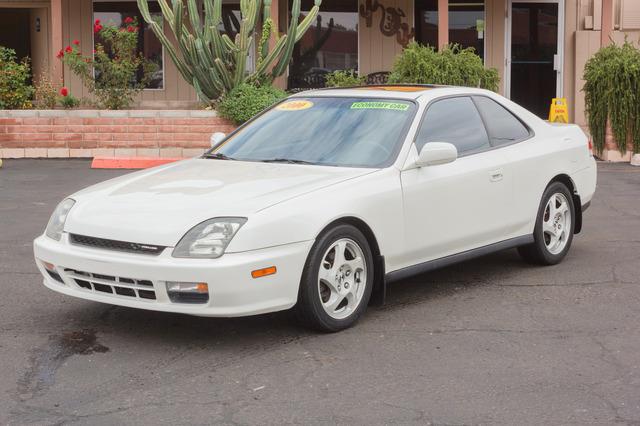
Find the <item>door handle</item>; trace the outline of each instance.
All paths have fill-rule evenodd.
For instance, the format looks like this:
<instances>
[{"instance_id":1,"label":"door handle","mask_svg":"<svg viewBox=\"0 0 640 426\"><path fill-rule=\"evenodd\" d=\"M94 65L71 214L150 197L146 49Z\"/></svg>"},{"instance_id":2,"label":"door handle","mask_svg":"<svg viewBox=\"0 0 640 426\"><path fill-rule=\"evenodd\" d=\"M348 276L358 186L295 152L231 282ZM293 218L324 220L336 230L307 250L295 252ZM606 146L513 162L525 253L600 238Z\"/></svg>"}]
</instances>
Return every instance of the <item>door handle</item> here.
<instances>
[{"instance_id":1,"label":"door handle","mask_svg":"<svg viewBox=\"0 0 640 426\"><path fill-rule=\"evenodd\" d=\"M503 171L500 169L496 170L494 170L490 172L490 181L493 182L497 182L502 180L503 178Z\"/></svg>"}]
</instances>

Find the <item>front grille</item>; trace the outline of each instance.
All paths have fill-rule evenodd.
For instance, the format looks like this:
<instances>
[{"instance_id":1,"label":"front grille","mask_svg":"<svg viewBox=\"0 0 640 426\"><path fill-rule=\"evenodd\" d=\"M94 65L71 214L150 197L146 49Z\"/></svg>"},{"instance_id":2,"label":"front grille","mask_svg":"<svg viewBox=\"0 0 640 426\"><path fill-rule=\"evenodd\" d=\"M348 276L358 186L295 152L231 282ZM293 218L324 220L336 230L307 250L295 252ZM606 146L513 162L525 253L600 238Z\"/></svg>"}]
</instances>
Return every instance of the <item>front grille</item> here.
<instances>
[{"instance_id":1,"label":"front grille","mask_svg":"<svg viewBox=\"0 0 640 426\"><path fill-rule=\"evenodd\" d=\"M156 294L151 280L141 280L130 278L118 277L109 275L92 273L68 268L64 268L64 274L80 288L90 291L133 298L151 300L156 300Z\"/></svg>"},{"instance_id":2,"label":"front grille","mask_svg":"<svg viewBox=\"0 0 640 426\"><path fill-rule=\"evenodd\" d=\"M74 234L70 234L70 242L73 244L102 249L149 255L158 255L167 247L163 246L152 245L113 240Z\"/></svg>"}]
</instances>

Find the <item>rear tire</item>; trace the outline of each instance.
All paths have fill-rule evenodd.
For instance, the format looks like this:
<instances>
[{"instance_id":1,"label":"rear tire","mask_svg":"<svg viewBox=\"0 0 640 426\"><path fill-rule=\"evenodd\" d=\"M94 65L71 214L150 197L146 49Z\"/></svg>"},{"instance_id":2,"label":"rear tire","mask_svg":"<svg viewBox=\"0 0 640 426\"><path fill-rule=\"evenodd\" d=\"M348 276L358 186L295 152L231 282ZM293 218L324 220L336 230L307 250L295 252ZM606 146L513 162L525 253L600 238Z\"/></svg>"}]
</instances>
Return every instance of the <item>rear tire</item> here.
<instances>
[{"instance_id":1,"label":"rear tire","mask_svg":"<svg viewBox=\"0 0 640 426\"><path fill-rule=\"evenodd\" d=\"M346 224L337 226L324 233L317 239L310 252L303 271L298 298L294 311L299 321L308 327L325 332L335 332L353 326L366 310L373 289L374 267L372 253L366 238L357 228Z\"/></svg>"},{"instance_id":2,"label":"rear tire","mask_svg":"<svg viewBox=\"0 0 640 426\"><path fill-rule=\"evenodd\" d=\"M575 208L572 195L566 185L560 182L554 182L548 186L543 195L539 208L534 231L534 243L519 247L518 251L522 258L529 263L543 265L553 265L562 261L570 249L575 229Z\"/></svg>"}]
</instances>

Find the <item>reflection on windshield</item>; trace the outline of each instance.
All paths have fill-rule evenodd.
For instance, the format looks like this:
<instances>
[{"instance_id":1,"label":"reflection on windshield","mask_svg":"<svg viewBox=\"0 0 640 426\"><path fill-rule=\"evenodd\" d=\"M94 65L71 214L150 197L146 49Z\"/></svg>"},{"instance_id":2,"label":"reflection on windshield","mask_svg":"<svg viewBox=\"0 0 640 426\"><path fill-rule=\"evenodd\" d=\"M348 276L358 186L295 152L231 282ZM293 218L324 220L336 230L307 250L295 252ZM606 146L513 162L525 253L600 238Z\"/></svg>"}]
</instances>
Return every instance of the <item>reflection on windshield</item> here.
<instances>
[{"instance_id":1,"label":"reflection on windshield","mask_svg":"<svg viewBox=\"0 0 640 426\"><path fill-rule=\"evenodd\" d=\"M415 106L412 102L391 99L341 98L309 97L286 100L258 118L213 150L218 158L245 161L258 161L356 167L384 167L395 159L396 152L414 115Z\"/></svg>"}]
</instances>

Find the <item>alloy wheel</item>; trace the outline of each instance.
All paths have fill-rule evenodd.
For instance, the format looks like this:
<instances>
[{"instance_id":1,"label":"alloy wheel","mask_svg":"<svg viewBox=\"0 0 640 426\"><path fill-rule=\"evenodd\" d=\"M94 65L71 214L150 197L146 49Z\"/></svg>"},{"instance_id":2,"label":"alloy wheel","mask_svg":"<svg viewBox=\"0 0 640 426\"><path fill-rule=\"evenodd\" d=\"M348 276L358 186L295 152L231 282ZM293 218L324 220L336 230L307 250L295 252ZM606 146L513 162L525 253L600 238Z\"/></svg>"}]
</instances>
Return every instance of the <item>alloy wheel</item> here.
<instances>
[{"instance_id":1,"label":"alloy wheel","mask_svg":"<svg viewBox=\"0 0 640 426\"><path fill-rule=\"evenodd\" d=\"M367 266L362 248L352 239L344 238L336 241L328 248L324 254L319 268L318 281L318 286L321 305L327 314L334 319L344 319L353 313L361 302L365 291L367 276Z\"/></svg>"},{"instance_id":2,"label":"alloy wheel","mask_svg":"<svg viewBox=\"0 0 640 426\"><path fill-rule=\"evenodd\" d=\"M556 255L563 251L568 242L572 224L571 212L568 201L564 194L560 193L554 193L549 199L544 211L542 227L545 246L549 253Z\"/></svg>"}]
</instances>

